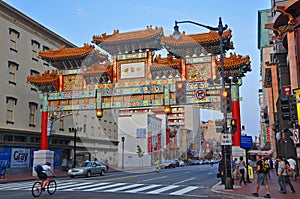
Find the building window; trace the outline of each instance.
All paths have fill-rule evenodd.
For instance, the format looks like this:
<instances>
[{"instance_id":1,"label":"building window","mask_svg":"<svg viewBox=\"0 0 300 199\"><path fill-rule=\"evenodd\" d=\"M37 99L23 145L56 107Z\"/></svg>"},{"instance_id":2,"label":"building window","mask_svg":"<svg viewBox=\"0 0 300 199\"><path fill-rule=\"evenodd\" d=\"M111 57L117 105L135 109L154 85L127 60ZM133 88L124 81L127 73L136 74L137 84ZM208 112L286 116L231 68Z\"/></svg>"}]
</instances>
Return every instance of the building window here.
<instances>
[{"instance_id":1,"label":"building window","mask_svg":"<svg viewBox=\"0 0 300 199\"><path fill-rule=\"evenodd\" d=\"M30 71L30 76L34 76L38 74L41 74L37 71L32 69ZM31 87L32 92L33 91L37 91L37 88L35 87Z\"/></svg>"},{"instance_id":2,"label":"building window","mask_svg":"<svg viewBox=\"0 0 300 199\"><path fill-rule=\"evenodd\" d=\"M64 131L64 120L62 117L59 121L59 129L60 131Z\"/></svg>"},{"instance_id":3,"label":"building window","mask_svg":"<svg viewBox=\"0 0 300 199\"><path fill-rule=\"evenodd\" d=\"M32 60L38 61L38 54L40 46L40 43L34 40L31 41L32 49Z\"/></svg>"},{"instance_id":4,"label":"building window","mask_svg":"<svg viewBox=\"0 0 300 199\"><path fill-rule=\"evenodd\" d=\"M16 85L16 81L17 77L16 78L16 73L18 69L18 64L14 62L10 61L8 61L9 75L9 84L13 84Z\"/></svg>"},{"instance_id":5,"label":"building window","mask_svg":"<svg viewBox=\"0 0 300 199\"><path fill-rule=\"evenodd\" d=\"M19 39L20 33L14 29L10 28L9 28L10 44L10 50L17 52L18 41Z\"/></svg>"},{"instance_id":6,"label":"building window","mask_svg":"<svg viewBox=\"0 0 300 199\"><path fill-rule=\"evenodd\" d=\"M30 102L29 105L29 126L31 127L35 127L36 125L36 116L38 104L33 102Z\"/></svg>"},{"instance_id":7,"label":"building window","mask_svg":"<svg viewBox=\"0 0 300 199\"><path fill-rule=\"evenodd\" d=\"M6 123L14 124L14 118L15 108L17 101L17 99L13 97L6 97L7 108Z\"/></svg>"},{"instance_id":8,"label":"building window","mask_svg":"<svg viewBox=\"0 0 300 199\"><path fill-rule=\"evenodd\" d=\"M49 51L51 49L49 47L45 46L43 46L43 51ZM43 65L49 67L49 63L45 61L44 61Z\"/></svg>"}]
</instances>

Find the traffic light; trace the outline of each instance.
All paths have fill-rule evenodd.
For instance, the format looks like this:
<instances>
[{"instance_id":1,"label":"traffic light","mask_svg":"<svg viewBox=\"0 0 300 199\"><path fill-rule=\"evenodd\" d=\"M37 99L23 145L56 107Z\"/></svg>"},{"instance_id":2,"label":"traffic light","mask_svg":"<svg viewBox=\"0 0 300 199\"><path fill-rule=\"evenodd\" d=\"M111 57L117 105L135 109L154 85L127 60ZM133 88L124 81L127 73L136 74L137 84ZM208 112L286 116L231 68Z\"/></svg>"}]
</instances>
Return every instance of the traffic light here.
<instances>
[{"instance_id":1,"label":"traffic light","mask_svg":"<svg viewBox=\"0 0 300 199\"><path fill-rule=\"evenodd\" d=\"M220 100L221 107L221 111L222 113L226 113L231 112L231 89L227 88L221 91L221 102Z\"/></svg>"},{"instance_id":2,"label":"traffic light","mask_svg":"<svg viewBox=\"0 0 300 199\"><path fill-rule=\"evenodd\" d=\"M227 118L226 121L226 129L228 133L235 133L233 132L237 131L237 120L233 118Z\"/></svg>"},{"instance_id":3,"label":"traffic light","mask_svg":"<svg viewBox=\"0 0 300 199\"><path fill-rule=\"evenodd\" d=\"M233 118L231 120L231 133L235 133L233 132L237 131L237 120Z\"/></svg>"},{"instance_id":4,"label":"traffic light","mask_svg":"<svg viewBox=\"0 0 300 199\"><path fill-rule=\"evenodd\" d=\"M175 83L176 91L176 103L177 105L181 105L186 104L186 82L184 81L178 81Z\"/></svg>"},{"instance_id":5,"label":"traffic light","mask_svg":"<svg viewBox=\"0 0 300 199\"><path fill-rule=\"evenodd\" d=\"M294 123L295 124L297 125L298 124L298 120L297 105L295 96L290 96L289 98L290 116L291 123L292 127Z\"/></svg>"},{"instance_id":6,"label":"traffic light","mask_svg":"<svg viewBox=\"0 0 300 199\"><path fill-rule=\"evenodd\" d=\"M280 108L281 112L281 116L283 120L290 120L290 104L289 97L282 97L284 98L280 98L281 105Z\"/></svg>"}]
</instances>

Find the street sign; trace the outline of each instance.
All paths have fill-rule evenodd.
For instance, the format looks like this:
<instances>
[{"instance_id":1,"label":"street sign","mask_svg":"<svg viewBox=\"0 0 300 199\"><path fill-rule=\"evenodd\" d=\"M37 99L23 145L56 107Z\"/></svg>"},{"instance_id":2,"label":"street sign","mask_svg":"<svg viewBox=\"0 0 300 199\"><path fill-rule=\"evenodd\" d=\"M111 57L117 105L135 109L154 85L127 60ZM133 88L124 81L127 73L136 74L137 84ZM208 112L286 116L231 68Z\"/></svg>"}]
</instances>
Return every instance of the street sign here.
<instances>
[{"instance_id":1,"label":"street sign","mask_svg":"<svg viewBox=\"0 0 300 199\"><path fill-rule=\"evenodd\" d=\"M293 136L294 144L299 144L300 143L299 140L299 130L298 129L294 129L292 130Z\"/></svg>"},{"instance_id":2,"label":"street sign","mask_svg":"<svg viewBox=\"0 0 300 199\"><path fill-rule=\"evenodd\" d=\"M232 134L221 134L221 145L232 145Z\"/></svg>"},{"instance_id":3,"label":"street sign","mask_svg":"<svg viewBox=\"0 0 300 199\"><path fill-rule=\"evenodd\" d=\"M195 98L199 100L201 100L205 98L206 96L206 91L201 89L199 89L195 91Z\"/></svg>"},{"instance_id":4,"label":"street sign","mask_svg":"<svg viewBox=\"0 0 300 199\"><path fill-rule=\"evenodd\" d=\"M249 149L253 148L252 147L252 136L241 136L240 139L240 148Z\"/></svg>"}]
</instances>

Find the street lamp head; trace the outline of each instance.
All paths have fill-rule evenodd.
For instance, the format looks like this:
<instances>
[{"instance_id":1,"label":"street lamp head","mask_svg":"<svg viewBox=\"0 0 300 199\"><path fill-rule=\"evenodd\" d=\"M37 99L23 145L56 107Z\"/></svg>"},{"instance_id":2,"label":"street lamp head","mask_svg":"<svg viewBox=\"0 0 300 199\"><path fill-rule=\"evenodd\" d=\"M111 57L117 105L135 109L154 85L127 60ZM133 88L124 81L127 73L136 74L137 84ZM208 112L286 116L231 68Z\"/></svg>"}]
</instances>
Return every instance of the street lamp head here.
<instances>
[{"instance_id":1,"label":"street lamp head","mask_svg":"<svg viewBox=\"0 0 300 199\"><path fill-rule=\"evenodd\" d=\"M173 35L174 39L178 40L180 38L180 34L179 27L177 24L177 21L175 21L175 23Z\"/></svg>"}]
</instances>

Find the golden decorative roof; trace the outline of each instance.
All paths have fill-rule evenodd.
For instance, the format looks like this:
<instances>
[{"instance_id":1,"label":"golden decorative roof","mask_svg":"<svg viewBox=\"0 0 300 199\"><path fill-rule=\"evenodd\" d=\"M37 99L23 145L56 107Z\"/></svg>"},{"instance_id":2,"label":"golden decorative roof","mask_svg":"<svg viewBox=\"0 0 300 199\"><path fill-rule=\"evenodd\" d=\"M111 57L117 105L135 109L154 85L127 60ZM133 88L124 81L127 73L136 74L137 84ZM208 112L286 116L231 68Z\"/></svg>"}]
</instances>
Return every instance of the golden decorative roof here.
<instances>
[{"instance_id":1,"label":"golden decorative roof","mask_svg":"<svg viewBox=\"0 0 300 199\"><path fill-rule=\"evenodd\" d=\"M178 40L177 40L171 35L167 37L162 37L161 42L164 44L174 45L175 46L192 44L201 43L215 43L219 41L220 39L220 37L217 31L212 31L211 29L211 31L207 33L195 34L186 35L185 32L182 32ZM230 29L223 32L222 37L224 39L232 36L232 32Z\"/></svg>"},{"instance_id":2,"label":"golden decorative roof","mask_svg":"<svg viewBox=\"0 0 300 199\"><path fill-rule=\"evenodd\" d=\"M67 59L77 57L82 57L87 55L93 51L95 47L96 46L90 45L89 45L85 43L83 47L73 48L65 48L65 46L60 46L62 47L58 50L49 49L48 51L43 51L38 53L38 57L40 57L44 59L52 59L50 60L59 59ZM97 53L101 56L103 56L103 58L106 58L108 56Z\"/></svg>"},{"instance_id":3,"label":"golden decorative roof","mask_svg":"<svg viewBox=\"0 0 300 199\"><path fill-rule=\"evenodd\" d=\"M249 56L243 57L240 55L236 55L236 53L230 53L230 57L225 57L224 55L224 67L227 68L235 68L245 64L250 65L250 58ZM217 66L217 67L221 67L221 60L215 60L215 62Z\"/></svg>"},{"instance_id":4,"label":"golden decorative roof","mask_svg":"<svg viewBox=\"0 0 300 199\"><path fill-rule=\"evenodd\" d=\"M106 44L117 42L121 42L128 41L145 39L152 38L158 35L162 35L163 33L163 28L161 27L156 27L153 29L151 25L149 26L147 26L146 30L134 31L131 32L119 33L119 30L114 30L113 34L109 35L108 35L105 33L99 36L93 36L93 42L98 43L108 43Z\"/></svg>"},{"instance_id":5,"label":"golden decorative roof","mask_svg":"<svg viewBox=\"0 0 300 199\"><path fill-rule=\"evenodd\" d=\"M173 59L173 56L170 54L168 54L166 58L161 58L161 55L160 54L156 56L151 67L152 68L169 67L176 67L181 65L181 59Z\"/></svg>"},{"instance_id":6,"label":"golden decorative roof","mask_svg":"<svg viewBox=\"0 0 300 199\"><path fill-rule=\"evenodd\" d=\"M40 85L52 84L53 85L57 88L58 88L59 82L59 77L57 71L57 70L50 71L52 72L50 73L48 69L47 71L43 72L45 73L41 75L40 74L36 74L32 76L28 76L27 78L27 82L29 82L33 84Z\"/></svg>"},{"instance_id":7,"label":"golden decorative roof","mask_svg":"<svg viewBox=\"0 0 300 199\"><path fill-rule=\"evenodd\" d=\"M107 62L100 64L102 63L97 62L93 64L88 68L85 70L83 74L85 75L89 75L103 73L112 74L113 66L109 61L105 61Z\"/></svg>"}]
</instances>

